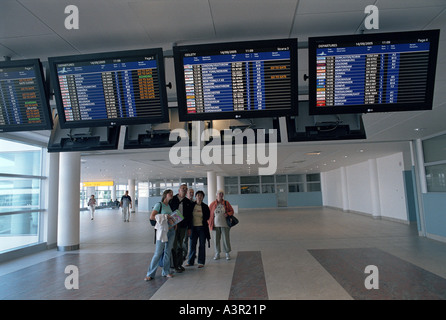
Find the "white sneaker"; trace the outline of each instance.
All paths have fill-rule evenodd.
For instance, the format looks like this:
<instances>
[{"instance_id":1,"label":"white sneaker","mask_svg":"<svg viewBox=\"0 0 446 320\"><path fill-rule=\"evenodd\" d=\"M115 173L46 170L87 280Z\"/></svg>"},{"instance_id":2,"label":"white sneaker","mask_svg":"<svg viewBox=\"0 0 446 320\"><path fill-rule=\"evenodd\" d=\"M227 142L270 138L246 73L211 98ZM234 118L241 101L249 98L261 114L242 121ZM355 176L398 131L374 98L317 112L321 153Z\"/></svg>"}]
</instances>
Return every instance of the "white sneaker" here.
<instances>
[{"instance_id":1,"label":"white sneaker","mask_svg":"<svg viewBox=\"0 0 446 320\"><path fill-rule=\"evenodd\" d=\"M226 253L226 260L230 260L231 258L229 253Z\"/></svg>"},{"instance_id":2,"label":"white sneaker","mask_svg":"<svg viewBox=\"0 0 446 320\"><path fill-rule=\"evenodd\" d=\"M217 253L217 255L216 253L213 259L215 260L219 260L220 258L220 254Z\"/></svg>"}]
</instances>

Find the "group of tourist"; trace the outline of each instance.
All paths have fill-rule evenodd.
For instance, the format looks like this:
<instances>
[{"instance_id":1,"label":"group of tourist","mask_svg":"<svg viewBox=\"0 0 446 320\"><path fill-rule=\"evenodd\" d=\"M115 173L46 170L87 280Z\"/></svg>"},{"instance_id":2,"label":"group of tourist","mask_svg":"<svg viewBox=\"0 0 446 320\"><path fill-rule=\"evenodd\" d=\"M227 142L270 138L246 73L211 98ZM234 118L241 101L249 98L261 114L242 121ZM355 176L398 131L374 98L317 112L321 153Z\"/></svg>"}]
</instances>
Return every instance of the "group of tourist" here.
<instances>
[{"instance_id":1,"label":"group of tourist","mask_svg":"<svg viewBox=\"0 0 446 320\"><path fill-rule=\"evenodd\" d=\"M206 239L209 243L211 238L210 234L212 230L215 253L214 260L220 259L222 241L226 259L230 261L230 230L225 217L234 215L234 210L228 201L224 200L224 190L217 190L216 199L209 206L203 202L206 194L200 190L195 193L195 200L193 200L195 190L189 189L186 184L182 184L179 189L178 194L174 195L172 190L168 189L163 192L161 201L155 205L149 219L154 221L156 233L156 246L154 255L150 263L147 274L144 280L149 281L154 279L158 266L162 267L162 276L170 278L174 276L171 272L171 263L177 274L185 271L183 264L186 260L186 266L194 266L196 258L199 268L204 268L206 257ZM170 214L177 209L185 219L173 226L173 219ZM197 242L198 244L198 259L197 256Z\"/></svg>"}]
</instances>

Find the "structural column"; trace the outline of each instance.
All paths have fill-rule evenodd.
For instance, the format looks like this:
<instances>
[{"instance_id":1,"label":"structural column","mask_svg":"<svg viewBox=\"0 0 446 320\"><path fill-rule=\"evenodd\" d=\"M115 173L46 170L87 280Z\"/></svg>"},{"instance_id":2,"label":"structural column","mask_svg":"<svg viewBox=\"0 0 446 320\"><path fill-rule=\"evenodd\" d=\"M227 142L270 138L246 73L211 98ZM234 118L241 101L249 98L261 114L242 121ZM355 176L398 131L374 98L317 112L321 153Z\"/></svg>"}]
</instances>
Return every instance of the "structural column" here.
<instances>
[{"instance_id":1,"label":"structural column","mask_svg":"<svg viewBox=\"0 0 446 320\"><path fill-rule=\"evenodd\" d=\"M212 203L216 198L217 186L216 177L216 173L212 171L208 171L207 173L208 197L208 204Z\"/></svg>"},{"instance_id":2,"label":"structural column","mask_svg":"<svg viewBox=\"0 0 446 320\"><path fill-rule=\"evenodd\" d=\"M416 183L418 210L418 214L419 222L418 231L420 236L426 237L427 235L425 219L423 198L423 194L427 193L427 188L424 161L423 147L421 139L417 139L412 142L412 150L413 154Z\"/></svg>"},{"instance_id":3,"label":"structural column","mask_svg":"<svg viewBox=\"0 0 446 320\"><path fill-rule=\"evenodd\" d=\"M67 251L79 249L80 239L80 156L80 152L64 152L60 154L59 187L58 219L57 248L60 251Z\"/></svg>"},{"instance_id":4,"label":"structural column","mask_svg":"<svg viewBox=\"0 0 446 320\"><path fill-rule=\"evenodd\" d=\"M57 234L58 212L58 207L59 173L59 153L48 153L49 163L49 171L47 184L48 188L47 205L47 244L48 248L52 248L56 247L57 243Z\"/></svg>"},{"instance_id":5,"label":"structural column","mask_svg":"<svg viewBox=\"0 0 446 320\"><path fill-rule=\"evenodd\" d=\"M216 191L219 190L224 190L224 176L222 176L218 175L217 178L217 186Z\"/></svg>"},{"instance_id":6,"label":"structural column","mask_svg":"<svg viewBox=\"0 0 446 320\"><path fill-rule=\"evenodd\" d=\"M116 192L116 182L114 182L112 187L111 194L112 201L115 201L117 199Z\"/></svg>"},{"instance_id":7,"label":"structural column","mask_svg":"<svg viewBox=\"0 0 446 320\"><path fill-rule=\"evenodd\" d=\"M342 207L343 211L347 211L350 209L349 204L348 184L346 168L345 167L341 167L340 169L341 181L342 205Z\"/></svg>"},{"instance_id":8,"label":"structural column","mask_svg":"<svg viewBox=\"0 0 446 320\"><path fill-rule=\"evenodd\" d=\"M132 207L131 212L134 213L135 211L136 206L135 189L135 180L133 179L129 179L128 182L128 186L129 196L131 197L132 201Z\"/></svg>"},{"instance_id":9,"label":"structural column","mask_svg":"<svg viewBox=\"0 0 446 320\"><path fill-rule=\"evenodd\" d=\"M369 159L368 162L369 168L370 186L371 192L372 210L372 214L374 218L380 218L381 216L381 206L379 190L379 182L378 177L377 160L375 159Z\"/></svg>"}]
</instances>

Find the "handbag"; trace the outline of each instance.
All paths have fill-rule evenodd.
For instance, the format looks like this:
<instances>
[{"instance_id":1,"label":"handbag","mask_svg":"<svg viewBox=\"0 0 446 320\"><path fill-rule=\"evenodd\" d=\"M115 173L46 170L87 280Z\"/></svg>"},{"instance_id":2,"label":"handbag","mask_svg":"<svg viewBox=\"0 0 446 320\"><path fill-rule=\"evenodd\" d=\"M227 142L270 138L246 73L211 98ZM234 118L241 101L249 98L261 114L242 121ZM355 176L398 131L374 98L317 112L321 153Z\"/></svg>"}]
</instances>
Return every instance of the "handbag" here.
<instances>
[{"instance_id":1,"label":"handbag","mask_svg":"<svg viewBox=\"0 0 446 320\"><path fill-rule=\"evenodd\" d=\"M233 215L231 216L227 216L226 219L228 226L231 228L239 223L239 220Z\"/></svg>"}]
</instances>

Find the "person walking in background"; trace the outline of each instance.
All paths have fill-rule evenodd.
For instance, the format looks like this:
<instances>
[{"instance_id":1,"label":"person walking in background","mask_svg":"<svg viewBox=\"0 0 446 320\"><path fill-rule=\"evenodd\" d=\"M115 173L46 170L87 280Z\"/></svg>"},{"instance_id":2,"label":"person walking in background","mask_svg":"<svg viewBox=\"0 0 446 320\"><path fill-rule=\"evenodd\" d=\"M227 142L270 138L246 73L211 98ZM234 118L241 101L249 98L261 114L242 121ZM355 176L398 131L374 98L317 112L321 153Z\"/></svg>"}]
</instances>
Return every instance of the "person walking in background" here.
<instances>
[{"instance_id":1,"label":"person walking in background","mask_svg":"<svg viewBox=\"0 0 446 320\"><path fill-rule=\"evenodd\" d=\"M122 212L124 220L124 222L129 222L130 212L131 207L132 209L132 200L130 196L128 191L125 191L125 193L122 197L120 203L121 209L122 207Z\"/></svg>"},{"instance_id":2,"label":"person walking in background","mask_svg":"<svg viewBox=\"0 0 446 320\"><path fill-rule=\"evenodd\" d=\"M184 242L184 238L190 235L190 231L191 227L192 219L193 202L192 202L186 197L187 191L187 184L182 184L179 189L179 193L175 195L169 203L172 211L179 210L182 214L184 218L177 226L173 248L173 262L176 272L181 273L186 269L182 266L184 259L184 252L183 248Z\"/></svg>"},{"instance_id":3,"label":"person walking in background","mask_svg":"<svg viewBox=\"0 0 446 320\"><path fill-rule=\"evenodd\" d=\"M192 222L192 230L190 240L190 245L188 259L186 266L193 266L195 261L196 255L197 240L199 240L198 261L198 268L204 267L206 258L205 251L206 253L206 238L209 242L210 238L210 233L208 223L210 216L210 210L207 204L203 202L205 195L203 191L199 190L195 194L196 200L193 205Z\"/></svg>"},{"instance_id":4,"label":"person walking in background","mask_svg":"<svg viewBox=\"0 0 446 320\"><path fill-rule=\"evenodd\" d=\"M154 220L158 223L154 226L157 231L155 252L149 266L147 274L144 280L147 281L154 279L157 270L161 259L163 257L162 276L172 278L173 276L170 271L170 264L171 252L175 236L175 232L176 226L172 227L168 227L169 220L173 220L169 214L172 213L169 203L173 196L173 190L168 189L163 192L161 202L156 204L153 209L150 216L150 220Z\"/></svg>"},{"instance_id":5,"label":"person walking in background","mask_svg":"<svg viewBox=\"0 0 446 320\"><path fill-rule=\"evenodd\" d=\"M223 245L223 249L226 254L226 260L230 260L230 253L231 249L230 238L230 229L227 223L226 218L227 216L231 216L234 214L234 210L228 201L224 200L224 190L218 190L216 196L218 198L209 205L210 213L209 223L209 227L213 232L214 243L214 247L215 253L214 260L220 259L220 254L221 250L220 241L222 238Z\"/></svg>"},{"instance_id":6,"label":"person walking in background","mask_svg":"<svg viewBox=\"0 0 446 320\"><path fill-rule=\"evenodd\" d=\"M91 196L87 204L87 205L89 208L91 219L92 220L94 220L94 216L96 204L96 200L94 195L91 195Z\"/></svg>"}]
</instances>

